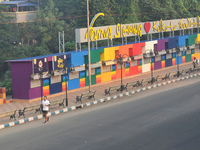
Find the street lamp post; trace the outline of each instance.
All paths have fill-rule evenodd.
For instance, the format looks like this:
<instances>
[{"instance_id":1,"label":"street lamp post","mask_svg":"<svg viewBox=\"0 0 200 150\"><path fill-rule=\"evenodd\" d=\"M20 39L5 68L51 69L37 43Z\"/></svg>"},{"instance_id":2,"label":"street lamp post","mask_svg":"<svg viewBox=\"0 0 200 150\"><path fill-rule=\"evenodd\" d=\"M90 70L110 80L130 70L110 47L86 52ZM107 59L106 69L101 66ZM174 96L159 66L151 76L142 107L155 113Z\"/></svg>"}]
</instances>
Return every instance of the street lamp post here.
<instances>
[{"instance_id":1,"label":"street lamp post","mask_svg":"<svg viewBox=\"0 0 200 150\"><path fill-rule=\"evenodd\" d=\"M91 90L91 67L90 52L90 33L89 18L89 0L87 0L87 22L88 36L88 69L89 83L89 93Z\"/></svg>"},{"instance_id":2,"label":"street lamp post","mask_svg":"<svg viewBox=\"0 0 200 150\"><path fill-rule=\"evenodd\" d=\"M68 106L68 96L67 83L67 73L71 71L70 70L69 67L72 66L73 66L73 69L71 70L74 70L74 65L72 64L67 64L69 65L64 65L63 71L64 71L65 80L66 86L66 106Z\"/></svg>"},{"instance_id":3,"label":"street lamp post","mask_svg":"<svg viewBox=\"0 0 200 150\"><path fill-rule=\"evenodd\" d=\"M124 64L124 63L123 59L127 57L124 56L127 56L128 57L126 62L127 62L131 61L129 60L129 56L127 54L121 55L122 54L117 54L115 58L115 61L116 59L117 63L120 63L121 67L121 89L119 90L123 91L124 89L124 87L122 77L122 67Z\"/></svg>"},{"instance_id":4,"label":"street lamp post","mask_svg":"<svg viewBox=\"0 0 200 150\"><path fill-rule=\"evenodd\" d=\"M176 51L177 61L177 77L181 76L180 75L179 66L179 59L178 55L180 51L180 49L177 45L176 47Z\"/></svg>"},{"instance_id":5,"label":"street lamp post","mask_svg":"<svg viewBox=\"0 0 200 150\"><path fill-rule=\"evenodd\" d=\"M148 49L144 52L146 53L148 50L150 55L150 59L151 69L150 67L151 71L151 83L152 85L154 81L153 72L152 64L153 50L152 49Z\"/></svg>"},{"instance_id":6,"label":"street lamp post","mask_svg":"<svg viewBox=\"0 0 200 150\"><path fill-rule=\"evenodd\" d=\"M41 92L41 102L42 100L43 94L42 93L42 89L43 83L42 85L42 80L43 72L42 74L43 70L43 67L40 67L38 68L39 72L40 78Z\"/></svg>"}]
</instances>

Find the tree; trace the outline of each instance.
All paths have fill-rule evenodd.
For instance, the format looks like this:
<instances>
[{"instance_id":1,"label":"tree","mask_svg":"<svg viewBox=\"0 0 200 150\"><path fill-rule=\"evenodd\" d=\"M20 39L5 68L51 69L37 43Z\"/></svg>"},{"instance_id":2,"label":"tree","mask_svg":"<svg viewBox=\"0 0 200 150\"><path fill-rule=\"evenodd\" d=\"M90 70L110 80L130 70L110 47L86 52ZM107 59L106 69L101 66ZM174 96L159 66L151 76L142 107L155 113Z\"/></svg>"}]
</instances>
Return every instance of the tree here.
<instances>
[{"instance_id":1,"label":"tree","mask_svg":"<svg viewBox=\"0 0 200 150\"><path fill-rule=\"evenodd\" d=\"M62 16L62 13L57 10L59 9L56 8L54 3L53 0L48 0L46 4L44 4L44 8L42 9L40 9L39 15L39 19L45 21L41 21L40 24L39 30L40 34L39 35L36 39L38 41L38 45L43 46L41 47L45 47L48 49L53 53L58 52L58 32L63 31L64 27L64 22L65 21L56 19Z\"/></svg>"}]
</instances>

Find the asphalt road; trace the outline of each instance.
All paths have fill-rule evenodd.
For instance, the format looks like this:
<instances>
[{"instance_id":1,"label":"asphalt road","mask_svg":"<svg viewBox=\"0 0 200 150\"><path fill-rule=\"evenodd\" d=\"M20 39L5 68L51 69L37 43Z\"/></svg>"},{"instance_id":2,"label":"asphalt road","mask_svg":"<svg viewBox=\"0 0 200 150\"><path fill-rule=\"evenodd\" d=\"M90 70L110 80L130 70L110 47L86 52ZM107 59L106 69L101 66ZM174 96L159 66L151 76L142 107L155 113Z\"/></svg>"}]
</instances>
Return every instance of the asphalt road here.
<instances>
[{"instance_id":1,"label":"asphalt road","mask_svg":"<svg viewBox=\"0 0 200 150\"><path fill-rule=\"evenodd\" d=\"M1 130L0 131L0 150L59 150L63 149L68 150L200 150L200 82L199 78L195 78L186 81L182 81L159 88L132 95L108 102L83 109L70 112L52 117L50 121L46 124L41 120Z\"/></svg>"}]
</instances>

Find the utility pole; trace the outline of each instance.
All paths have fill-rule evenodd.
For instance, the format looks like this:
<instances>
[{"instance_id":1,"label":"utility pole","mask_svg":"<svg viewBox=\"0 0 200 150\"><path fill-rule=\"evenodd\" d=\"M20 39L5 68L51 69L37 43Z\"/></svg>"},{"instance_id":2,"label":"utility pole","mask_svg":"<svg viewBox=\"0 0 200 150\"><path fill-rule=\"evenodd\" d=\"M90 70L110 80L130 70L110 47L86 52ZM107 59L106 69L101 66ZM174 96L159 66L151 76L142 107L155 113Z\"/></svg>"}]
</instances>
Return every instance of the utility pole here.
<instances>
[{"instance_id":1,"label":"utility pole","mask_svg":"<svg viewBox=\"0 0 200 150\"><path fill-rule=\"evenodd\" d=\"M87 21L88 35L88 69L89 83L89 92L91 92L91 67L90 52L90 33L89 18L89 0L87 0Z\"/></svg>"}]
</instances>

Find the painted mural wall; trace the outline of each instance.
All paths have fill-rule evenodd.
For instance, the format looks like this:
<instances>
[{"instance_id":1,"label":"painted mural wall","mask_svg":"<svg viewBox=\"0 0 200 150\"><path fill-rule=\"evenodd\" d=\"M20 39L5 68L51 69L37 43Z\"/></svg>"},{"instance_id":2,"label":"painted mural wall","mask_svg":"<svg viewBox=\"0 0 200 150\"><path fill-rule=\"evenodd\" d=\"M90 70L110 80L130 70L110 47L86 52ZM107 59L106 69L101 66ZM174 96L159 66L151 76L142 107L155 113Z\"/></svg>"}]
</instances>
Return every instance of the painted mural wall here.
<instances>
[{"instance_id":1,"label":"painted mural wall","mask_svg":"<svg viewBox=\"0 0 200 150\"><path fill-rule=\"evenodd\" d=\"M177 64L177 60L179 64L180 64L192 61L194 57L200 58L200 53L199 48L194 45L200 42L200 34L194 34L190 35L171 37L163 39L130 44L126 45L117 46L91 50L91 83L92 85L117 79L121 77L121 65L114 60L120 55L125 57L124 62L122 68L122 77L130 76L141 73L148 72L152 69L157 70L163 68L172 66ZM18 87L21 87L20 82L14 81L19 79L15 75L20 76L20 73L16 71L17 70L16 66L20 67L19 63L17 66L15 62L11 62L11 66L15 66L15 70L12 70L11 69L13 84L12 86L13 90L13 99L31 99L35 98L40 97L42 91L42 95L48 95L66 91L66 83L67 85L67 89L71 90L83 87L88 86L89 82L88 71L88 51L82 51L80 52L72 52L62 55L50 56L46 56L30 60L27 65L29 67L29 71L24 78L26 78L26 83L22 83L28 90L19 93ZM38 70L38 64L41 60L43 64L42 89L41 89L40 78ZM144 57L144 53L149 53L150 49L154 50L155 56L151 58ZM180 52L178 55L172 49L176 47L185 48L185 50ZM68 66L67 76L63 71L64 64ZM130 58L131 62L126 62L127 56ZM150 59L152 59L152 66L151 68ZM22 67L24 62L21 62ZM72 67L74 70L70 71ZM166 50L172 50L169 52Z\"/></svg>"}]
</instances>

